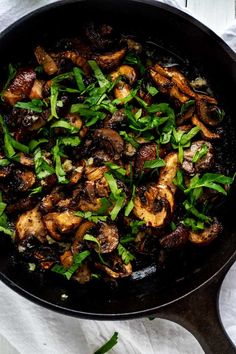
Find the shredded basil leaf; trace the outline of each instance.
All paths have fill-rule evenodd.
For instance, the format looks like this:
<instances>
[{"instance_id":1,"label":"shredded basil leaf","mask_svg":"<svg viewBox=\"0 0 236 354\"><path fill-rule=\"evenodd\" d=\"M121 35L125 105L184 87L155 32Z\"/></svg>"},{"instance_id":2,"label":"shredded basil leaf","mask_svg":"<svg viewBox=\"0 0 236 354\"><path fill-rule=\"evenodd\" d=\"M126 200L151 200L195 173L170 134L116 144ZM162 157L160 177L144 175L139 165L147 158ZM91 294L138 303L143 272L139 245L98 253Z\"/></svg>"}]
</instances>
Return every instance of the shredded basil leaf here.
<instances>
[{"instance_id":1,"label":"shredded basil leaf","mask_svg":"<svg viewBox=\"0 0 236 354\"><path fill-rule=\"evenodd\" d=\"M35 172L36 174L38 179L43 179L51 175L55 172L52 166L50 166L43 156L42 152L40 148L37 148L34 153Z\"/></svg>"},{"instance_id":2,"label":"shredded basil leaf","mask_svg":"<svg viewBox=\"0 0 236 354\"><path fill-rule=\"evenodd\" d=\"M110 350L117 344L118 340L118 334L119 333L115 332L114 333L110 339L110 340L107 341L104 345L94 352L94 354L104 354L108 352Z\"/></svg>"},{"instance_id":3,"label":"shredded basil leaf","mask_svg":"<svg viewBox=\"0 0 236 354\"><path fill-rule=\"evenodd\" d=\"M39 99L33 99L32 101L28 102L20 102L20 101L16 103L14 107L18 108L25 109L40 113L43 112L43 107L46 105L45 102Z\"/></svg>"},{"instance_id":4,"label":"shredded basil leaf","mask_svg":"<svg viewBox=\"0 0 236 354\"><path fill-rule=\"evenodd\" d=\"M15 69L11 63L8 66L8 77L6 82L2 90L0 96L1 94L1 98L3 98L3 95L6 90L8 87L10 83L14 78L17 72L16 67Z\"/></svg>"},{"instance_id":5,"label":"shredded basil leaf","mask_svg":"<svg viewBox=\"0 0 236 354\"><path fill-rule=\"evenodd\" d=\"M135 256L130 253L121 243L119 243L117 248L119 256L121 256L122 259L125 264L127 264L131 261L135 259Z\"/></svg>"},{"instance_id":6,"label":"shredded basil leaf","mask_svg":"<svg viewBox=\"0 0 236 354\"><path fill-rule=\"evenodd\" d=\"M74 66L73 71L75 77L76 83L80 92L84 90L85 90L85 85L83 81L83 77L84 73L83 72L80 68L76 67L75 68Z\"/></svg>"},{"instance_id":7,"label":"shredded basil leaf","mask_svg":"<svg viewBox=\"0 0 236 354\"><path fill-rule=\"evenodd\" d=\"M208 153L208 148L206 144L203 144L201 147L201 149L195 153L192 159L192 162L195 163L197 162Z\"/></svg>"}]
</instances>

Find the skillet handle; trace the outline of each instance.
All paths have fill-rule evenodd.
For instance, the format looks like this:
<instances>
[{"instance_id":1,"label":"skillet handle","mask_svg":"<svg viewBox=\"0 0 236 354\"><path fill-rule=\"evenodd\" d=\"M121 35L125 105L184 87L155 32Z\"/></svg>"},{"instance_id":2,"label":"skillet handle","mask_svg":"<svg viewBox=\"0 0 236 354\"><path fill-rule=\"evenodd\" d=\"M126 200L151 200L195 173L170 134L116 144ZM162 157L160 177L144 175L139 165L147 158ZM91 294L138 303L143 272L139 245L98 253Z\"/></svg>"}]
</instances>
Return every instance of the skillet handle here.
<instances>
[{"instance_id":1,"label":"skillet handle","mask_svg":"<svg viewBox=\"0 0 236 354\"><path fill-rule=\"evenodd\" d=\"M236 354L236 348L228 336L223 327L219 314L219 292L224 278L228 269L229 268L222 270L209 282L185 297L175 302L164 307L156 316L173 321L181 325L191 332L199 342L206 354Z\"/></svg>"}]
</instances>

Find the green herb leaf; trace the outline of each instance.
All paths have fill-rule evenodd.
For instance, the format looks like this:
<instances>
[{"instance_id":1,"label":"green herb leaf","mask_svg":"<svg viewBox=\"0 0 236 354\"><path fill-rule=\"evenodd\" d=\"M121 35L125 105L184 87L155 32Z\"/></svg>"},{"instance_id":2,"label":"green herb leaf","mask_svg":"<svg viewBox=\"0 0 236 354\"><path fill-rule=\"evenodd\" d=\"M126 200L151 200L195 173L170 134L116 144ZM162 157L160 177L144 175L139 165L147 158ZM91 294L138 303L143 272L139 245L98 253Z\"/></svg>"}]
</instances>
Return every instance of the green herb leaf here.
<instances>
[{"instance_id":1,"label":"green herb leaf","mask_svg":"<svg viewBox=\"0 0 236 354\"><path fill-rule=\"evenodd\" d=\"M121 243L119 243L117 248L119 256L120 256L125 264L127 264L131 261L135 259L135 256L130 253Z\"/></svg>"},{"instance_id":2,"label":"green herb leaf","mask_svg":"<svg viewBox=\"0 0 236 354\"><path fill-rule=\"evenodd\" d=\"M5 167L9 165L10 163L10 161L6 159L0 159L0 167Z\"/></svg>"},{"instance_id":3,"label":"green herb leaf","mask_svg":"<svg viewBox=\"0 0 236 354\"><path fill-rule=\"evenodd\" d=\"M128 243L133 242L135 240L135 236L133 236L129 234L124 236L123 235L120 239L120 242L122 245Z\"/></svg>"},{"instance_id":4,"label":"green herb leaf","mask_svg":"<svg viewBox=\"0 0 236 354\"><path fill-rule=\"evenodd\" d=\"M71 134L77 133L80 129L79 129L76 127L70 124L68 121L64 120L60 120L56 121L56 122L52 124L50 128L63 128L70 131Z\"/></svg>"},{"instance_id":5,"label":"green herb leaf","mask_svg":"<svg viewBox=\"0 0 236 354\"><path fill-rule=\"evenodd\" d=\"M146 223L144 221L134 220L132 221L131 221L130 225L131 229L131 233L134 235L135 235L139 232L139 228Z\"/></svg>"},{"instance_id":6,"label":"green herb leaf","mask_svg":"<svg viewBox=\"0 0 236 354\"><path fill-rule=\"evenodd\" d=\"M192 218L188 218L190 217L183 219L183 224L187 227L193 229L191 230L196 231L198 232L204 230L205 227L204 222L197 220L197 221Z\"/></svg>"},{"instance_id":7,"label":"green herb leaf","mask_svg":"<svg viewBox=\"0 0 236 354\"><path fill-rule=\"evenodd\" d=\"M200 220L206 222L210 222L212 219L209 217L199 212L189 201L185 200L183 203L184 206L187 212L190 213L196 217Z\"/></svg>"},{"instance_id":8,"label":"green herb leaf","mask_svg":"<svg viewBox=\"0 0 236 354\"><path fill-rule=\"evenodd\" d=\"M39 99L33 99L32 101L28 102L17 102L14 107L18 108L25 109L40 113L43 112L43 107L45 106L45 102Z\"/></svg>"},{"instance_id":9,"label":"green herb leaf","mask_svg":"<svg viewBox=\"0 0 236 354\"><path fill-rule=\"evenodd\" d=\"M55 165L55 171L59 183L65 184L69 182L66 178L66 173L63 168L62 166L61 159L62 151L60 150L60 146L59 139L57 139L56 144L53 148L52 150L53 158Z\"/></svg>"},{"instance_id":10,"label":"green herb leaf","mask_svg":"<svg viewBox=\"0 0 236 354\"><path fill-rule=\"evenodd\" d=\"M31 189L31 191L30 195L33 195L38 194L42 192L43 188L42 186L37 186L39 187L35 187L34 189Z\"/></svg>"},{"instance_id":11,"label":"green herb leaf","mask_svg":"<svg viewBox=\"0 0 236 354\"><path fill-rule=\"evenodd\" d=\"M126 141L136 148L140 147L139 146L139 143L130 135L125 131L120 131L119 133L124 139Z\"/></svg>"},{"instance_id":12,"label":"green herb leaf","mask_svg":"<svg viewBox=\"0 0 236 354\"><path fill-rule=\"evenodd\" d=\"M85 237L84 235L83 240L90 241L96 243L96 244L98 247L96 251L98 254L100 260L102 264L107 264L104 260L102 256L101 255L101 245L98 240L94 236L89 234L85 234Z\"/></svg>"},{"instance_id":13,"label":"green herb leaf","mask_svg":"<svg viewBox=\"0 0 236 354\"><path fill-rule=\"evenodd\" d=\"M1 98L8 87L10 83L14 78L17 72L16 67L15 69L11 63L8 66L8 77L6 82L2 90L0 96L1 94Z\"/></svg>"},{"instance_id":14,"label":"green herb leaf","mask_svg":"<svg viewBox=\"0 0 236 354\"><path fill-rule=\"evenodd\" d=\"M184 179L183 172L180 170L178 170L174 179L173 182L181 191L184 191L185 190Z\"/></svg>"},{"instance_id":15,"label":"green herb leaf","mask_svg":"<svg viewBox=\"0 0 236 354\"><path fill-rule=\"evenodd\" d=\"M202 188L203 187L213 189L225 195L227 195L227 194L226 190L219 184L228 185L233 184L234 178L233 178L223 175L215 173L205 173L201 178L197 175L193 177L190 181L189 187L185 191L185 193L189 193L192 189L198 188Z\"/></svg>"},{"instance_id":16,"label":"green herb leaf","mask_svg":"<svg viewBox=\"0 0 236 354\"><path fill-rule=\"evenodd\" d=\"M38 179L42 179L47 177L53 174L54 172L54 170L52 166L50 166L43 156L40 148L37 148L34 153L34 157L35 169L36 174Z\"/></svg>"},{"instance_id":17,"label":"green herb leaf","mask_svg":"<svg viewBox=\"0 0 236 354\"><path fill-rule=\"evenodd\" d=\"M196 151L192 159L192 162L195 163L197 162L204 156L208 153L208 148L206 144L204 144L202 145L200 150Z\"/></svg>"},{"instance_id":18,"label":"green herb leaf","mask_svg":"<svg viewBox=\"0 0 236 354\"><path fill-rule=\"evenodd\" d=\"M122 176L125 176L126 174L126 170L120 166L111 162L104 163L106 164L104 165L108 166L112 173L112 171L113 171L117 173Z\"/></svg>"},{"instance_id":19,"label":"green herb leaf","mask_svg":"<svg viewBox=\"0 0 236 354\"><path fill-rule=\"evenodd\" d=\"M126 217L129 216L130 213L134 207L134 199L136 187L134 184L133 186L131 198L127 205L125 209L125 213L124 213Z\"/></svg>"},{"instance_id":20,"label":"green herb leaf","mask_svg":"<svg viewBox=\"0 0 236 354\"><path fill-rule=\"evenodd\" d=\"M95 60L89 60L88 63L92 69L96 78L97 79L100 86L100 87L104 87L104 86L108 88L110 85L110 81L108 81L102 72Z\"/></svg>"},{"instance_id":21,"label":"green herb leaf","mask_svg":"<svg viewBox=\"0 0 236 354\"><path fill-rule=\"evenodd\" d=\"M190 100L186 102L187 103L182 104L181 108L180 115L182 115L188 111L189 107L193 106L195 103L195 101L194 100Z\"/></svg>"},{"instance_id":22,"label":"green herb leaf","mask_svg":"<svg viewBox=\"0 0 236 354\"><path fill-rule=\"evenodd\" d=\"M158 156L155 160L151 160L145 161L144 166L144 168L154 169L159 168L165 166L165 161L159 157Z\"/></svg>"},{"instance_id":23,"label":"green herb leaf","mask_svg":"<svg viewBox=\"0 0 236 354\"><path fill-rule=\"evenodd\" d=\"M69 146L73 147L77 147L81 142L81 138L80 140L79 136L69 136L67 137L60 137L59 140L59 145Z\"/></svg>"},{"instance_id":24,"label":"green herb leaf","mask_svg":"<svg viewBox=\"0 0 236 354\"><path fill-rule=\"evenodd\" d=\"M31 140L28 145L29 147L29 151L31 152L35 150L38 146L44 143L47 143L48 141L48 139L42 138L41 139L35 140Z\"/></svg>"},{"instance_id":25,"label":"green herb leaf","mask_svg":"<svg viewBox=\"0 0 236 354\"><path fill-rule=\"evenodd\" d=\"M80 92L84 90L85 90L85 85L83 81L83 77L84 73L83 72L80 68L76 67L75 68L74 66L73 71L77 85Z\"/></svg>"},{"instance_id":26,"label":"green herb leaf","mask_svg":"<svg viewBox=\"0 0 236 354\"><path fill-rule=\"evenodd\" d=\"M68 269L67 269L61 265L56 264L50 269L54 272L61 274L67 278L69 280L75 272L82 264L85 259L90 255L90 251L86 250L73 256L73 263L71 267Z\"/></svg>"},{"instance_id":27,"label":"green herb leaf","mask_svg":"<svg viewBox=\"0 0 236 354\"><path fill-rule=\"evenodd\" d=\"M104 354L108 352L110 350L117 344L118 340L118 333L116 332L115 331L113 335L104 345L94 352L94 354Z\"/></svg>"},{"instance_id":28,"label":"green herb leaf","mask_svg":"<svg viewBox=\"0 0 236 354\"><path fill-rule=\"evenodd\" d=\"M159 91L156 89L157 88L148 84L147 86L147 90L150 95L153 96L155 96Z\"/></svg>"}]
</instances>

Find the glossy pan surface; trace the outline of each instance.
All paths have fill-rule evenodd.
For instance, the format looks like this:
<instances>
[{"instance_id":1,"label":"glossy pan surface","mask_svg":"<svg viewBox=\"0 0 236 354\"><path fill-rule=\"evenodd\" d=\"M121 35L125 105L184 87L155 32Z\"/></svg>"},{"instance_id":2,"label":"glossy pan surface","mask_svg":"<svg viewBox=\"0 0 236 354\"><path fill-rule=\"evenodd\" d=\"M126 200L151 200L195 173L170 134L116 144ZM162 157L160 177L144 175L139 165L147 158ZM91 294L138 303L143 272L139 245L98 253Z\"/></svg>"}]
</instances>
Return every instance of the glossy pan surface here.
<instances>
[{"instance_id":1,"label":"glossy pan surface","mask_svg":"<svg viewBox=\"0 0 236 354\"><path fill-rule=\"evenodd\" d=\"M70 34L76 35L81 22L98 19L113 24L123 33L136 34L140 39L152 41L174 53L185 61L187 60L207 76L216 95L226 111L228 117L234 117L236 113L236 107L231 95L236 91L236 56L225 43L211 31L191 17L173 8L155 1L109 0L90 0L88 1L68 1L56 3L36 11L17 22L0 35L0 68L12 61L21 61L30 57L33 47L39 43L47 43ZM71 315L88 318L105 319L118 319L145 316L155 312L163 306L184 296L202 285L217 274L236 253L236 234L234 201L234 192L220 210L220 216L225 226L223 235L209 247L203 248L173 257L172 263L164 272L152 273L152 267L141 274L135 274L131 279L122 281L120 286L112 289L106 285L102 285L98 282L85 285L70 282L50 274L46 275L29 273L14 261L14 252L9 241L6 237L0 237L0 278L8 285L22 295L46 307ZM229 121L227 129L230 135L227 146L227 160L233 169L236 160L234 133L236 129L236 120ZM62 294L67 294L67 298L63 300Z\"/></svg>"}]
</instances>

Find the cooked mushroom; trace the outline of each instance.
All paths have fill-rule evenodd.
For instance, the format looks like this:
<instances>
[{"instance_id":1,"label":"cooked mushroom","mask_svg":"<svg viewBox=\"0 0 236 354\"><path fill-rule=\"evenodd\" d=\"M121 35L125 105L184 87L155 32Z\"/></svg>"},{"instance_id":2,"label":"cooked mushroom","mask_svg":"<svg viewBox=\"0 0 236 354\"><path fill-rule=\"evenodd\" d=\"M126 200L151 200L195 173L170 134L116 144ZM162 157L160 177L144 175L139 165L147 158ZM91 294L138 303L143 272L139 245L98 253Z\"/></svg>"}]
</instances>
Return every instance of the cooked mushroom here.
<instances>
[{"instance_id":1,"label":"cooked mushroom","mask_svg":"<svg viewBox=\"0 0 236 354\"><path fill-rule=\"evenodd\" d=\"M79 114L77 113L69 113L68 115L67 113L66 119L68 119L71 125L73 125L75 128L80 129L81 129L81 128L83 124L83 123Z\"/></svg>"},{"instance_id":2,"label":"cooked mushroom","mask_svg":"<svg viewBox=\"0 0 236 354\"><path fill-rule=\"evenodd\" d=\"M51 56L40 46L37 46L35 49L34 53L37 60L39 64L43 66L44 71L49 75L51 75L55 74L58 70L58 68L55 62Z\"/></svg>"},{"instance_id":3,"label":"cooked mushroom","mask_svg":"<svg viewBox=\"0 0 236 354\"><path fill-rule=\"evenodd\" d=\"M20 164L24 165L25 166L30 167L34 166L34 162L32 157L30 157L25 154L21 152L19 154L19 160Z\"/></svg>"},{"instance_id":4,"label":"cooked mushroom","mask_svg":"<svg viewBox=\"0 0 236 354\"><path fill-rule=\"evenodd\" d=\"M73 256L71 251L69 250L65 251L60 257L61 264L62 264L64 268L68 268L67 269L71 267L73 263Z\"/></svg>"},{"instance_id":5,"label":"cooked mushroom","mask_svg":"<svg viewBox=\"0 0 236 354\"><path fill-rule=\"evenodd\" d=\"M173 183L173 181L176 175L179 164L178 160L178 156L177 153L172 152L174 153L170 153L164 158L165 164L165 166L160 169L159 184L162 184L168 186L174 194L174 191L175 193L176 187Z\"/></svg>"},{"instance_id":6,"label":"cooked mushroom","mask_svg":"<svg viewBox=\"0 0 236 354\"><path fill-rule=\"evenodd\" d=\"M46 230L44 224L42 220L42 215L39 210L38 206L33 209L26 212L20 215L16 222L16 238L20 241L22 241L32 236L37 238L41 243L45 242L46 238L47 231Z\"/></svg>"},{"instance_id":7,"label":"cooked mushroom","mask_svg":"<svg viewBox=\"0 0 236 354\"><path fill-rule=\"evenodd\" d=\"M104 122L104 128L107 128L116 129L121 126L126 124L126 115L124 109L119 109L112 114L111 118L105 119Z\"/></svg>"},{"instance_id":8,"label":"cooked mushroom","mask_svg":"<svg viewBox=\"0 0 236 354\"><path fill-rule=\"evenodd\" d=\"M102 223L99 230L99 235L98 233L97 239L101 246L100 251L102 253L109 253L113 251L118 246L119 240L119 235L117 227L113 224L110 224Z\"/></svg>"},{"instance_id":9,"label":"cooked mushroom","mask_svg":"<svg viewBox=\"0 0 236 354\"><path fill-rule=\"evenodd\" d=\"M122 261L119 257L117 257L113 259L113 263L112 267L109 267L105 265L98 263L95 264L96 268L97 268L107 273L110 277L115 279L120 278L126 277L132 274L132 267L131 263L125 264Z\"/></svg>"},{"instance_id":10,"label":"cooked mushroom","mask_svg":"<svg viewBox=\"0 0 236 354\"><path fill-rule=\"evenodd\" d=\"M125 80L126 78L131 86L132 86L136 80L137 76L136 72L134 68L128 65L122 65L115 71L113 71L110 75L112 81L114 81L120 77L125 77Z\"/></svg>"},{"instance_id":11,"label":"cooked mushroom","mask_svg":"<svg viewBox=\"0 0 236 354\"><path fill-rule=\"evenodd\" d=\"M85 234L90 232L96 225L93 222L89 221L84 221L86 222L82 222L76 231L75 236L73 243L71 247L72 253L75 254L79 252L82 244L84 242L83 238L84 239Z\"/></svg>"},{"instance_id":12,"label":"cooked mushroom","mask_svg":"<svg viewBox=\"0 0 236 354\"><path fill-rule=\"evenodd\" d=\"M179 224L176 229L169 234L161 238L160 241L161 246L168 249L172 249L176 248L181 247L188 241L189 235L189 230L182 225L184 224Z\"/></svg>"},{"instance_id":13,"label":"cooked mushroom","mask_svg":"<svg viewBox=\"0 0 236 354\"><path fill-rule=\"evenodd\" d=\"M34 70L32 69L19 69L15 77L6 91L4 92L3 97L6 102L13 106L19 101L29 96L35 80L36 78L36 74Z\"/></svg>"},{"instance_id":14,"label":"cooked mushroom","mask_svg":"<svg viewBox=\"0 0 236 354\"><path fill-rule=\"evenodd\" d=\"M121 61L125 55L127 49L123 48L117 51L99 55L95 55L94 58L98 64L101 68L101 69L110 70L118 66Z\"/></svg>"},{"instance_id":15,"label":"cooked mushroom","mask_svg":"<svg viewBox=\"0 0 236 354\"><path fill-rule=\"evenodd\" d=\"M144 171L144 165L146 161L154 160L156 159L157 151L157 147L155 143L146 143L148 144L143 144L138 150L136 155L135 166L135 173L139 175L140 174Z\"/></svg>"},{"instance_id":16,"label":"cooked mushroom","mask_svg":"<svg viewBox=\"0 0 236 354\"><path fill-rule=\"evenodd\" d=\"M147 226L158 227L164 226L168 221L173 210L174 205L174 201L173 194L168 186L162 185L155 185L157 186L150 185L144 192L139 190L135 198L134 203L134 207L133 212L137 217L145 222Z\"/></svg>"},{"instance_id":17,"label":"cooked mushroom","mask_svg":"<svg viewBox=\"0 0 236 354\"><path fill-rule=\"evenodd\" d=\"M196 126L198 126L201 130L202 134L207 140L211 140L220 139L220 134L211 132L198 118L195 114L192 118L192 123Z\"/></svg>"},{"instance_id":18,"label":"cooked mushroom","mask_svg":"<svg viewBox=\"0 0 236 354\"><path fill-rule=\"evenodd\" d=\"M203 98L196 101L196 106L198 114L198 116L203 122L203 123L211 126L215 126L219 125L220 121L217 112L218 107L215 105L210 104Z\"/></svg>"},{"instance_id":19,"label":"cooked mushroom","mask_svg":"<svg viewBox=\"0 0 236 354\"><path fill-rule=\"evenodd\" d=\"M17 190L21 192L24 192L31 188L35 183L36 181L36 177L33 171L23 171L17 170L16 172L15 170L14 178Z\"/></svg>"},{"instance_id":20,"label":"cooked mushroom","mask_svg":"<svg viewBox=\"0 0 236 354\"><path fill-rule=\"evenodd\" d=\"M53 212L49 213L44 216L43 215L43 220L47 229L49 233L54 239L59 241L62 239L62 235L66 234L76 229L80 224L82 220L82 218L74 215L75 214L71 211L67 210L68 211L60 212Z\"/></svg>"},{"instance_id":21,"label":"cooked mushroom","mask_svg":"<svg viewBox=\"0 0 236 354\"><path fill-rule=\"evenodd\" d=\"M212 144L210 142L202 141L196 141L191 144L190 148L185 150L184 153L184 160L182 164L182 169L186 172L191 175L192 174L201 172L205 170L209 170L213 166L214 160L214 153ZM207 150L206 154L203 156L195 163L192 161L195 154L201 150L203 146L206 146Z\"/></svg>"},{"instance_id":22,"label":"cooked mushroom","mask_svg":"<svg viewBox=\"0 0 236 354\"><path fill-rule=\"evenodd\" d=\"M99 129L95 130L94 134L94 138L97 139L98 144L103 148L112 156L114 160L118 160L120 157L124 149L124 142L120 135L115 131L111 129L107 128L101 128L103 129Z\"/></svg>"},{"instance_id":23,"label":"cooked mushroom","mask_svg":"<svg viewBox=\"0 0 236 354\"><path fill-rule=\"evenodd\" d=\"M44 82L40 80L37 80L37 78L34 82L33 87L32 85L31 91L29 95L29 97L31 100L36 99L42 99L43 97L43 84Z\"/></svg>"},{"instance_id":24,"label":"cooked mushroom","mask_svg":"<svg viewBox=\"0 0 236 354\"><path fill-rule=\"evenodd\" d=\"M43 198L40 204L40 210L45 213L47 213L53 210L56 206L59 201L65 198L64 193L63 194L60 190L60 187L57 187L53 189L52 192L44 197Z\"/></svg>"},{"instance_id":25,"label":"cooked mushroom","mask_svg":"<svg viewBox=\"0 0 236 354\"><path fill-rule=\"evenodd\" d=\"M223 228L221 223L220 223L215 217L210 225L211 226L206 227L203 231L199 232L190 231L189 238L190 241L195 244L200 245L206 245L213 241L214 239L222 233Z\"/></svg>"},{"instance_id":26,"label":"cooked mushroom","mask_svg":"<svg viewBox=\"0 0 236 354\"><path fill-rule=\"evenodd\" d=\"M73 277L73 279L77 281L81 284L85 284L85 283L90 281L91 277L91 271L87 263L85 263L81 265L74 274Z\"/></svg>"},{"instance_id":27,"label":"cooked mushroom","mask_svg":"<svg viewBox=\"0 0 236 354\"><path fill-rule=\"evenodd\" d=\"M59 54L60 58L65 58L71 60L72 63L77 66L82 68L86 75L89 75L90 71L90 68L87 62L87 59L75 51L67 51Z\"/></svg>"}]
</instances>

